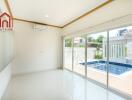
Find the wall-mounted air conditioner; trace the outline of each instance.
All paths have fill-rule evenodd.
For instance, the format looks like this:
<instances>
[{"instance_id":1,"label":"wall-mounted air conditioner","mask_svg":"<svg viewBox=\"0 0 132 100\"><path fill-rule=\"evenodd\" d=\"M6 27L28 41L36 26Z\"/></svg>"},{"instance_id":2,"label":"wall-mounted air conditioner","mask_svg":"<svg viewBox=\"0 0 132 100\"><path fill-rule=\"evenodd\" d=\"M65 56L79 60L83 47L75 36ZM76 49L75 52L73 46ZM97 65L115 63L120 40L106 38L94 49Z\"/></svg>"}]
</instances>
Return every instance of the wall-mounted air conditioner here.
<instances>
[{"instance_id":1,"label":"wall-mounted air conditioner","mask_svg":"<svg viewBox=\"0 0 132 100\"><path fill-rule=\"evenodd\" d=\"M45 25L33 24L33 29L38 31L42 31L47 29L48 27Z\"/></svg>"}]
</instances>

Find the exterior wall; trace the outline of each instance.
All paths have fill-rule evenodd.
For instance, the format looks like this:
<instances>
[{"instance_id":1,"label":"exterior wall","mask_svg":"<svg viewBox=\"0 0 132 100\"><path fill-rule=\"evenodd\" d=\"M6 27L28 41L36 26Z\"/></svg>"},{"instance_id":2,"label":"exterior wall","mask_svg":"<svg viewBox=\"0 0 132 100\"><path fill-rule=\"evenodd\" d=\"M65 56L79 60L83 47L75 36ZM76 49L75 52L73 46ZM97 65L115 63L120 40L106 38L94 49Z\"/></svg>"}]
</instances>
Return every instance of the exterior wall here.
<instances>
[{"instance_id":1,"label":"exterior wall","mask_svg":"<svg viewBox=\"0 0 132 100\"><path fill-rule=\"evenodd\" d=\"M127 56L127 63L128 63L132 64L132 39L130 40L128 40L127 49L127 53L128 51Z\"/></svg>"},{"instance_id":2,"label":"exterior wall","mask_svg":"<svg viewBox=\"0 0 132 100\"><path fill-rule=\"evenodd\" d=\"M126 53L125 49L126 47L124 46L128 43L126 42L127 40L122 36L118 37L110 38L109 43L109 55L110 59L115 59L119 58L120 59L124 59L126 57ZM107 56L107 43L105 39L103 42L103 53L105 59Z\"/></svg>"},{"instance_id":3,"label":"exterior wall","mask_svg":"<svg viewBox=\"0 0 132 100\"><path fill-rule=\"evenodd\" d=\"M109 43L109 55L110 61L118 62L123 63L128 63L132 64L132 46L131 42L132 44L132 39L129 39L132 37L119 36L118 37L110 38ZM107 50L106 46L107 48L106 40L104 40L103 43L103 58L106 59Z\"/></svg>"}]
</instances>

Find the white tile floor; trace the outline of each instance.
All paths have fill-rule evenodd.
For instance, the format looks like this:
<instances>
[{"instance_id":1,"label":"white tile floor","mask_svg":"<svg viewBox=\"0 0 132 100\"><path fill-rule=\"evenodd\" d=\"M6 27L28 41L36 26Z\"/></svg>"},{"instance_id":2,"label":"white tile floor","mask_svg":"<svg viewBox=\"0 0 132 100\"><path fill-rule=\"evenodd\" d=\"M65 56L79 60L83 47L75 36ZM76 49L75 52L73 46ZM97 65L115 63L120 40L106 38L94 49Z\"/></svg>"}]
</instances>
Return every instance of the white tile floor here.
<instances>
[{"instance_id":1,"label":"white tile floor","mask_svg":"<svg viewBox=\"0 0 132 100\"><path fill-rule=\"evenodd\" d=\"M24 75L13 77L5 94L2 100L126 100L115 94L101 87L96 85L81 77L68 71L56 70L57 71L43 72L37 73Z\"/></svg>"}]
</instances>

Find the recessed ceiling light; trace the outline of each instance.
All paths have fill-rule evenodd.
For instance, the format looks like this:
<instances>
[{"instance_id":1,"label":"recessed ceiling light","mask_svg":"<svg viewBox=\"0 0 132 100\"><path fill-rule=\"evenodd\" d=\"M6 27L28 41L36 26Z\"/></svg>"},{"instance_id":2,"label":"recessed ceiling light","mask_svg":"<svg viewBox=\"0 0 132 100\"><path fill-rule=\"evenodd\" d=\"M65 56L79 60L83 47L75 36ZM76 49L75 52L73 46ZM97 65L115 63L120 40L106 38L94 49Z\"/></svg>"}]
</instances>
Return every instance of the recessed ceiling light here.
<instances>
[{"instance_id":1,"label":"recessed ceiling light","mask_svg":"<svg viewBox=\"0 0 132 100\"><path fill-rule=\"evenodd\" d=\"M48 18L50 16L47 14L45 14L45 17Z\"/></svg>"}]
</instances>

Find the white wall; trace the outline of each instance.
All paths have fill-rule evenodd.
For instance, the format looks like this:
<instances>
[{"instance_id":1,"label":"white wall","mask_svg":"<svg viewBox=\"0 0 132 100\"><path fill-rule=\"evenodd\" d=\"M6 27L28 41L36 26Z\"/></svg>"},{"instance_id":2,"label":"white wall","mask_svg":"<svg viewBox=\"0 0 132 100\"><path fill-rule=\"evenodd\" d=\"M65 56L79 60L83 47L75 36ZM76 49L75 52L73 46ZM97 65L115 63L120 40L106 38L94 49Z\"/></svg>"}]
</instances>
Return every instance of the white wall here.
<instances>
[{"instance_id":1,"label":"white wall","mask_svg":"<svg viewBox=\"0 0 132 100\"><path fill-rule=\"evenodd\" d=\"M9 31L5 30L7 31L0 30L0 100L1 100L2 97L4 93L5 92L11 78L11 70L13 57L14 47L14 35L12 31ZM8 12L4 2L4 0L0 0L0 15L1 13L2 12Z\"/></svg>"},{"instance_id":2,"label":"white wall","mask_svg":"<svg viewBox=\"0 0 132 100\"><path fill-rule=\"evenodd\" d=\"M13 65L13 74L18 74L29 73L33 72L49 70L56 69L62 67L62 57L61 57L62 52L61 48L62 49L61 31L59 28L49 27L45 30L41 31L37 31L33 30L33 24L31 23L24 22L18 21L14 21L14 25L15 41L15 59Z\"/></svg>"},{"instance_id":3,"label":"white wall","mask_svg":"<svg viewBox=\"0 0 132 100\"><path fill-rule=\"evenodd\" d=\"M14 45L14 37L13 32L9 31L0 31L0 100L4 93L11 78L11 68L12 64L11 63L13 59Z\"/></svg>"},{"instance_id":4,"label":"white wall","mask_svg":"<svg viewBox=\"0 0 132 100\"><path fill-rule=\"evenodd\" d=\"M63 29L63 34L64 36L74 34L82 34L86 33L85 34L89 32L90 33L104 30L105 29L117 27L121 27L120 26L132 24L132 19L131 21L132 15L132 0L112 0L114 1L109 4L103 7L79 20L71 24Z\"/></svg>"},{"instance_id":5,"label":"white wall","mask_svg":"<svg viewBox=\"0 0 132 100\"><path fill-rule=\"evenodd\" d=\"M1 100L1 98L3 95L6 89L11 77L11 65L12 67L11 63L13 59L14 45L14 36L13 32L9 31L5 30L7 31L2 31L1 29L0 34L0 100Z\"/></svg>"},{"instance_id":6,"label":"white wall","mask_svg":"<svg viewBox=\"0 0 132 100\"><path fill-rule=\"evenodd\" d=\"M12 67L11 63L9 64L1 71L0 72L0 100L1 100L2 97L4 93L11 78L11 65Z\"/></svg>"},{"instance_id":7,"label":"white wall","mask_svg":"<svg viewBox=\"0 0 132 100\"><path fill-rule=\"evenodd\" d=\"M0 31L0 71L4 69L4 67L5 67L12 61L14 53L14 36L13 32L9 31Z\"/></svg>"}]
</instances>

